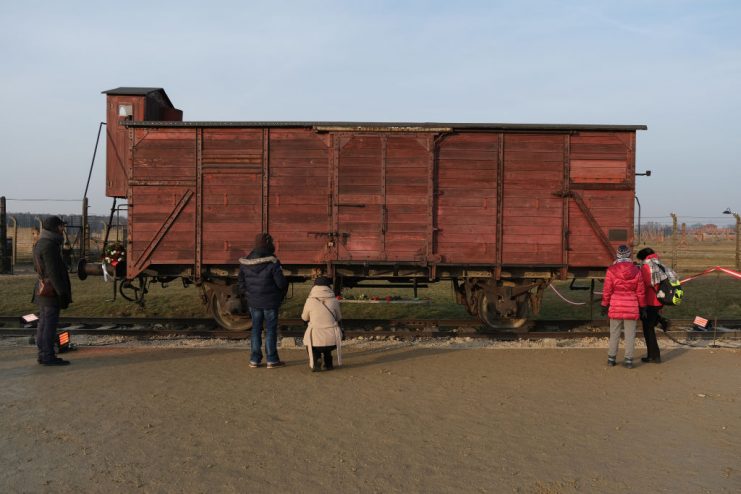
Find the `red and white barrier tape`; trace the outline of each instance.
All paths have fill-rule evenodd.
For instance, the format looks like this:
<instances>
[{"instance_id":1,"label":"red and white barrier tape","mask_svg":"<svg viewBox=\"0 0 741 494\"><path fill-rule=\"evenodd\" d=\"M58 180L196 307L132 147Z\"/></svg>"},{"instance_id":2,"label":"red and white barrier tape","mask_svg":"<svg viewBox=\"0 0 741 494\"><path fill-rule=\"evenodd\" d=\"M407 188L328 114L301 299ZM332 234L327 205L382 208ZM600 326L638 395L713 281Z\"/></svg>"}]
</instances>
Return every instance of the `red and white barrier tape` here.
<instances>
[{"instance_id":1,"label":"red and white barrier tape","mask_svg":"<svg viewBox=\"0 0 741 494\"><path fill-rule=\"evenodd\" d=\"M686 278L680 280L680 283L686 283L686 282L707 274L711 273L715 271L719 271L725 273L738 279L741 279L741 272L736 271L718 266L715 266L706 270L702 272ZM586 302L574 302L567 299L559 293L553 285L554 284L549 284L549 288L550 288L555 292L557 296L567 303L573 305L586 305ZM603 292L595 292L594 293L599 295Z\"/></svg>"},{"instance_id":2,"label":"red and white barrier tape","mask_svg":"<svg viewBox=\"0 0 741 494\"><path fill-rule=\"evenodd\" d=\"M718 266L717 266L706 269L706 270L702 272L688 277L680 280L680 283L684 283L686 282L715 271L719 271L725 273L738 279L741 279L741 272L736 271Z\"/></svg>"}]
</instances>

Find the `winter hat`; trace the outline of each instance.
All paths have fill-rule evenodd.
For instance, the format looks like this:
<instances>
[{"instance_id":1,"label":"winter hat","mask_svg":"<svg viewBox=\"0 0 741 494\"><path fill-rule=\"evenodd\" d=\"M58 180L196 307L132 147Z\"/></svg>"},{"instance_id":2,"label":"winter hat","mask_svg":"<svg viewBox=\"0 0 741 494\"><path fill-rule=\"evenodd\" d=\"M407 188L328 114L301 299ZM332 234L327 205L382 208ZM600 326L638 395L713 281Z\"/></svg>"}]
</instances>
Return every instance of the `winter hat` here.
<instances>
[{"instance_id":1,"label":"winter hat","mask_svg":"<svg viewBox=\"0 0 741 494\"><path fill-rule=\"evenodd\" d=\"M317 286L329 286L331 285L331 281L328 277L320 276L321 277L317 277L314 281L314 285Z\"/></svg>"},{"instance_id":2,"label":"winter hat","mask_svg":"<svg viewBox=\"0 0 741 494\"><path fill-rule=\"evenodd\" d=\"M57 232L59 226L67 224L60 217L56 216L50 216L45 219L44 220L42 225L44 230L52 231L53 232Z\"/></svg>"},{"instance_id":3,"label":"winter hat","mask_svg":"<svg viewBox=\"0 0 741 494\"><path fill-rule=\"evenodd\" d=\"M256 235L255 240L255 247L268 247L273 245L273 240L271 235L267 233L261 233Z\"/></svg>"},{"instance_id":4,"label":"winter hat","mask_svg":"<svg viewBox=\"0 0 741 494\"><path fill-rule=\"evenodd\" d=\"M649 247L645 247L647 248L642 249L638 252L636 256L639 260L643 261L644 260L650 255L655 253L653 249Z\"/></svg>"},{"instance_id":5,"label":"winter hat","mask_svg":"<svg viewBox=\"0 0 741 494\"><path fill-rule=\"evenodd\" d=\"M624 244L623 244L618 247L616 252L617 254L617 259L628 259L630 258L632 253L630 247Z\"/></svg>"}]
</instances>

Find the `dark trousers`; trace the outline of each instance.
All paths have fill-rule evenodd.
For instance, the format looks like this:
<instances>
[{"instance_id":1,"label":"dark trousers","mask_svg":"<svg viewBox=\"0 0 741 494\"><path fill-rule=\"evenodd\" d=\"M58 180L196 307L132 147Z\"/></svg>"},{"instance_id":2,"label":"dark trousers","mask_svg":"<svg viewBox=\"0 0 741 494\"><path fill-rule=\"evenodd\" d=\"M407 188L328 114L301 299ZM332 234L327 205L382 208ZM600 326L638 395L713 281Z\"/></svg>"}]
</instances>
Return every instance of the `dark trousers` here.
<instances>
[{"instance_id":1,"label":"dark trousers","mask_svg":"<svg viewBox=\"0 0 741 494\"><path fill-rule=\"evenodd\" d=\"M337 348L335 344L331 346L313 346L312 350L315 366L317 366L321 363L320 357L323 356L325 369L333 369L332 356L332 351Z\"/></svg>"},{"instance_id":2,"label":"dark trousers","mask_svg":"<svg viewBox=\"0 0 741 494\"><path fill-rule=\"evenodd\" d=\"M647 357L651 359L656 359L660 358L660 352L655 331L655 327L658 323L661 316L659 312L662 307L648 306L646 308L646 317L642 319L643 333L647 349Z\"/></svg>"},{"instance_id":3,"label":"dark trousers","mask_svg":"<svg viewBox=\"0 0 741 494\"><path fill-rule=\"evenodd\" d=\"M41 362L47 362L53 360L55 356L54 346L57 336L57 329L60 312L60 307L55 305L40 305L39 308L40 311L36 335L36 342L38 349L38 357Z\"/></svg>"}]
</instances>

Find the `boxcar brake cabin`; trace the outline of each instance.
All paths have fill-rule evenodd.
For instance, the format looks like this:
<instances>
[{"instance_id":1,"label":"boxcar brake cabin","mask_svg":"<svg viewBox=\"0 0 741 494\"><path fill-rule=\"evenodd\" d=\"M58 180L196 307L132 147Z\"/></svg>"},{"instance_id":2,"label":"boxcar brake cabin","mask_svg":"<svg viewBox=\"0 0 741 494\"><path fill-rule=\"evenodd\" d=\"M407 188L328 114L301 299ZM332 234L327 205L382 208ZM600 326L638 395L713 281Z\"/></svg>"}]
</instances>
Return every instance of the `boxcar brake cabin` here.
<instances>
[{"instance_id":1,"label":"boxcar brake cabin","mask_svg":"<svg viewBox=\"0 0 741 494\"><path fill-rule=\"evenodd\" d=\"M304 281L321 272L334 278L338 290L369 280L386 280L405 285L451 279L459 303L490 326L522 324L529 311L536 314L545 288L554 279L603 276L617 245L633 241L636 130L647 129L642 125L563 125L559 124L185 121L161 88L122 88L107 90L107 195L128 200L127 281L132 284L180 277L201 287L215 318L226 328L239 329L250 327L234 291L239 257L250 251L255 234L268 231L273 237L286 274L292 281Z\"/></svg>"}]
</instances>

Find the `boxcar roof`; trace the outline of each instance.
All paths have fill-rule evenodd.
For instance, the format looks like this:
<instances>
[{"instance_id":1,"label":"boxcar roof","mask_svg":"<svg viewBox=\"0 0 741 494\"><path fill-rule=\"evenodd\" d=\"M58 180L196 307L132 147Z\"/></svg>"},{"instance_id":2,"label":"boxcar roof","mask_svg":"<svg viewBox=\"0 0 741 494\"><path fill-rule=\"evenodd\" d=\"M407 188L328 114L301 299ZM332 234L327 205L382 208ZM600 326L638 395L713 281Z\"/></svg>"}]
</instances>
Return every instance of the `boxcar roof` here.
<instances>
[{"instance_id":1,"label":"boxcar roof","mask_svg":"<svg viewBox=\"0 0 741 494\"><path fill-rule=\"evenodd\" d=\"M159 95L163 97L164 101L174 108L174 106L167 95L163 88L151 87L121 87L101 92L102 94L113 95L120 95L127 96L131 95L136 96L146 96L152 93L159 93Z\"/></svg>"},{"instance_id":2,"label":"boxcar roof","mask_svg":"<svg viewBox=\"0 0 741 494\"><path fill-rule=\"evenodd\" d=\"M382 131L449 131L454 129L469 130L482 130L545 131L624 131L647 130L647 125L612 125L590 124L520 124L498 123L453 123L431 122L338 122L316 121L125 121L121 123L128 127L276 127L311 128L329 131Z\"/></svg>"}]
</instances>

